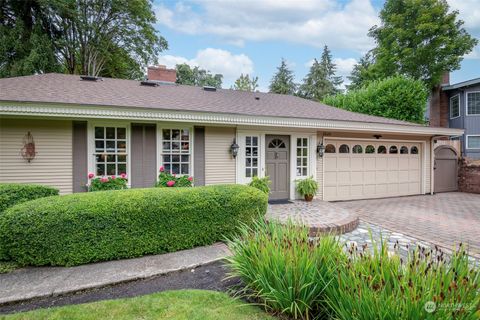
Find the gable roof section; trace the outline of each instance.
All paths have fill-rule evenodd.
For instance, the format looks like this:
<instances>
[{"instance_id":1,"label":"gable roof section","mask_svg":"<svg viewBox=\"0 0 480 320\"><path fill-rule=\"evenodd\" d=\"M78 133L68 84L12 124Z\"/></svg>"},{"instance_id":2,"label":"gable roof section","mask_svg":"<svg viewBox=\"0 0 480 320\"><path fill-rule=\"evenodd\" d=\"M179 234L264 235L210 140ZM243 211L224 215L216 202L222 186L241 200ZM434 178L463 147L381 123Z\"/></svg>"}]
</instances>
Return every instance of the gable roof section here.
<instances>
[{"instance_id":1,"label":"gable roof section","mask_svg":"<svg viewBox=\"0 0 480 320\"><path fill-rule=\"evenodd\" d=\"M455 84L442 86L442 90L445 91L453 90L457 89L471 86L478 85L480 84L480 78L475 78L477 79L473 79L466 81L465 81Z\"/></svg>"},{"instance_id":2,"label":"gable roof section","mask_svg":"<svg viewBox=\"0 0 480 320\"><path fill-rule=\"evenodd\" d=\"M161 84L155 87L141 86L139 81L105 78L100 81L83 81L78 75L51 74L47 74L0 79L0 101L46 103L51 103L67 105L79 105L96 107L102 106L180 111L274 117L291 118L302 118L312 120L329 120L363 122L370 123L419 126L413 123L352 112L293 96L268 93L238 91L225 89L219 89L215 91L206 91L199 87L171 84Z\"/></svg>"}]
</instances>

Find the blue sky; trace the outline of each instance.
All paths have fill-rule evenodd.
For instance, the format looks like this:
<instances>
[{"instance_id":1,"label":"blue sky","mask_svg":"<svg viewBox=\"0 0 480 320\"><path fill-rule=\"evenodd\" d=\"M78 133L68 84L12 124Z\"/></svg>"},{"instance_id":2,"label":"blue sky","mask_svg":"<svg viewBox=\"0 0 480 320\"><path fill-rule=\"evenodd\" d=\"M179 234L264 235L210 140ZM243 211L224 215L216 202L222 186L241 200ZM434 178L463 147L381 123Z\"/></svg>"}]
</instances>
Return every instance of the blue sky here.
<instances>
[{"instance_id":1,"label":"blue sky","mask_svg":"<svg viewBox=\"0 0 480 320\"><path fill-rule=\"evenodd\" d=\"M172 67L177 63L185 62L224 75L224 87L229 88L237 77L242 73L259 77L260 91L266 91L271 78L280 62L281 58L285 58L296 77L296 81L300 82L308 71L310 61L314 58L319 58L325 44L330 47L338 69L338 74L344 76L345 80L356 60L374 45L367 33L370 27L378 23L378 13L385 1L377 0L246 0L241 1L225 0L209 0L173 1L155 0L154 7L158 21L157 28L169 43L169 49L160 55L159 63ZM447 0L452 8L460 11L460 18L465 21L465 28L474 36L480 39L480 7L477 0ZM465 57L461 70L451 73L451 82L455 83L473 78L480 77L480 47L476 47L472 53Z\"/></svg>"}]
</instances>

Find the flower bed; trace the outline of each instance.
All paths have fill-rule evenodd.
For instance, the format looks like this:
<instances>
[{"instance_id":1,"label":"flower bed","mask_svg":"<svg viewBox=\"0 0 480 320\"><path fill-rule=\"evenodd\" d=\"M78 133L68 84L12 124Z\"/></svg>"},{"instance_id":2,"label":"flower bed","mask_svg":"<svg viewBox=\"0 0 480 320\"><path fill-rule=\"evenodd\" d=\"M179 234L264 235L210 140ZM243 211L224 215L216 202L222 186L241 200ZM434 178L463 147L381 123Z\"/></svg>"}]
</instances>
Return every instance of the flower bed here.
<instances>
[{"instance_id":1,"label":"flower bed","mask_svg":"<svg viewBox=\"0 0 480 320\"><path fill-rule=\"evenodd\" d=\"M192 187L193 185L193 177L184 175L177 176L168 172L167 173L162 165L159 170L158 183L157 181L156 187Z\"/></svg>"},{"instance_id":2,"label":"flower bed","mask_svg":"<svg viewBox=\"0 0 480 320\"><path fill-rule=\"evenodd\" d=\"M250 224L255 217L266 214L267 204L267 196L258 190L247 186L235 185L219 185L214 186L191 188L164 188L134 189L74 194L47 199L40 199L21 204L8 209L0 217L0 247L4 248L8 259L23 265L77 265L91 262L134 257L175 251L213 243L233 234L240 223Z\"/></svg>"}]
</instances>

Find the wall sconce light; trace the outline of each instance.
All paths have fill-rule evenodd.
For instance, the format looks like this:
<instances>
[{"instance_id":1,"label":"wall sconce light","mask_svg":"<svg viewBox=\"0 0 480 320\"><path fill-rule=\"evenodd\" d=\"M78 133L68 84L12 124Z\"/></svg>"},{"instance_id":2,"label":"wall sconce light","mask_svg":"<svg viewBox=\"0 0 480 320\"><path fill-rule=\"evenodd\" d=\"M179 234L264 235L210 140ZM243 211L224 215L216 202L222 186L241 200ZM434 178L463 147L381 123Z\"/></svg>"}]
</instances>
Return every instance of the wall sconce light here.
<instances>
[{"instance_id":1,"label":"wall sconce light","mask_svg":"<svg viewBox=\"0 0 480 320\"><path fill-rule=\"evenodd\" d=\"M383 137L382 136L382 135L373 135L373 138L374 136L377 140Z\"/></svg>"},{"instance_id":2,"label":"wall sconce light","mask_svg":"<svg viewBox=\"0 0 480 320\"><path fill-rule=\"evenodd\" d=\"M232 145L230 147L230 151L234 159L235 158L238 154L239 149L239 145L236 143L236 139L234 139Z\"/></svg>"},{"instance_id":3,"label":"wall sconce light","mask_svg":"<svg viewBox=\"0 0 480 320\"><path fill-rule=\"evenodd\" d=\"M317 145L317 154L320 156L318 157L323 157L325 149L325 145L324 147L323 142L321 142L321 143Z\"/></svg>"},{"instance_id":4,"label":"wall sconce light","mask_svg":"<svg viewBox=\"0 0 480 320\"><path fill-rule=\"evenodd\" d=\"M33 137L29 131L24 137L23 140L23 148L21 149L21 153L22 157L30 163L35 157L36 156L35 143Z\"/></svg>"}]
</instances>

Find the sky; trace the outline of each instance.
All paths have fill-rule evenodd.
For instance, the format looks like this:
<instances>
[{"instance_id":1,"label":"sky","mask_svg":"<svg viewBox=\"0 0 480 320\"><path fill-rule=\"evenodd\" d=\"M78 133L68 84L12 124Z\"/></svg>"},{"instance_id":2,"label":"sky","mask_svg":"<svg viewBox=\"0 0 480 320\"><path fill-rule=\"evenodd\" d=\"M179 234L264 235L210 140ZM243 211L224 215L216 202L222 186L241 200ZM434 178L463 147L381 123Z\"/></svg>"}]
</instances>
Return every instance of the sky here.
<instances>
[{"instance_id":1,"label":"sky","mask_svg":"<svg viewBox=\"0 0 480 320\"><path fill-rule=\"evenodd\" d=\"M320 57L325 44L330 48L337 67L337 74L344 77L345 84L349 84L347 77L355 63L365 52L374 47L374 43L367 33L373 25L379 24L378 14L383 5L384 0L195 0L176 1L154 0L154 8L157 19L157 29L168 41L170 47L159 56L159 63L172 67L179 63L186 63L224 75L223 88L230 88L241 73L259 77L259 91L267 91L271 78L280 64L281 58L285 58L290 69L294 71L296 82L300 83L306 74L313 59ZM480 38L480 11L479 0L447 0L452 9L458 10L460 19L464 20L466 29L473 37ZM461 69L451 73L451 84L480 77L480 45L462 61Z\"/></svg>"}]
</instances>

